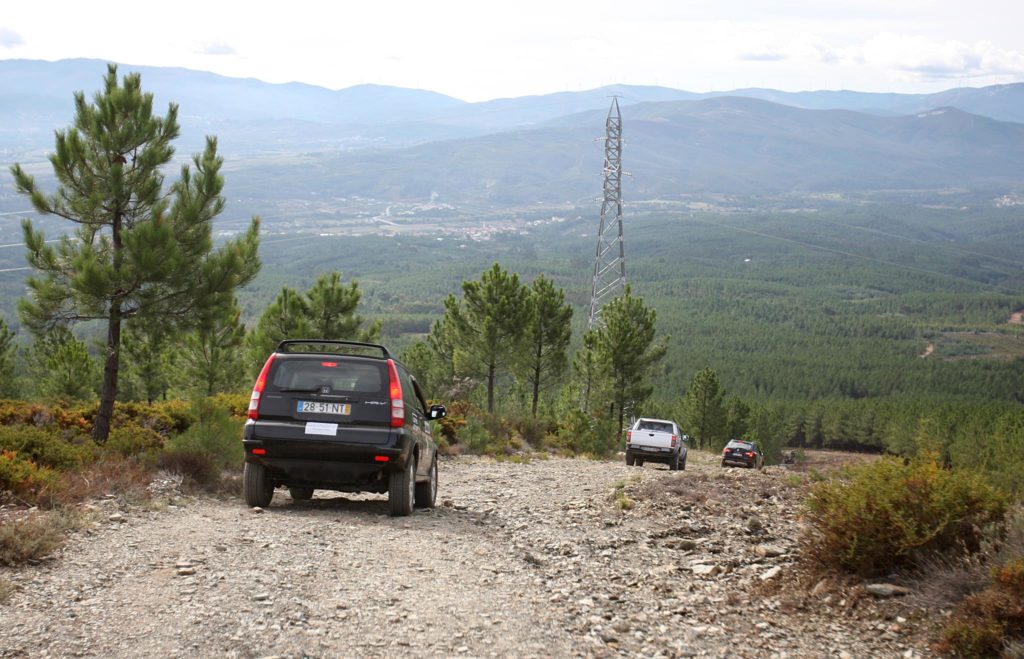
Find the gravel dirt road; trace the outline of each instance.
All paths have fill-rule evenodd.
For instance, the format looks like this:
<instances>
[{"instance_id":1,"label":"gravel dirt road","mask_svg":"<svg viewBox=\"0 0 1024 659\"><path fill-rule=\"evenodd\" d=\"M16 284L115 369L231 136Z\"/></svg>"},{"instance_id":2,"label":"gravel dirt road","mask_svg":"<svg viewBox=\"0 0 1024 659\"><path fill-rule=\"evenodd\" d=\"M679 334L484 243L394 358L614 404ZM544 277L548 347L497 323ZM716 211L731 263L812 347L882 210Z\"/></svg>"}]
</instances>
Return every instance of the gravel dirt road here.
<instances>
[{"instance_id":1,"label":"gravel dirt road","mask_svg":"<svg viewBox=\"0 0 1024 659\"><path fill-rule=\"evenodd\" d=\"M246 508L240 500L171 496L169 505L131 506L112 498L96 505L97 523L75 535L56 556L38 565L0 571L17 589L0 611L0 656L304 657L417 656L558 656L911 657L929 654L917 621L921 613L899 598L877 600L856 588L798 583L795 576L800 488L781 466L755 471L721 468L715 455L692 451L686 472L668 472L662 464L630 469L621 461L550 459L521 464L469 457L444 459L437 508L402 518L388 518L386 496L320 493L310 502L293 502L282 489L263 513Z\"/></svg>"}]
</instances>

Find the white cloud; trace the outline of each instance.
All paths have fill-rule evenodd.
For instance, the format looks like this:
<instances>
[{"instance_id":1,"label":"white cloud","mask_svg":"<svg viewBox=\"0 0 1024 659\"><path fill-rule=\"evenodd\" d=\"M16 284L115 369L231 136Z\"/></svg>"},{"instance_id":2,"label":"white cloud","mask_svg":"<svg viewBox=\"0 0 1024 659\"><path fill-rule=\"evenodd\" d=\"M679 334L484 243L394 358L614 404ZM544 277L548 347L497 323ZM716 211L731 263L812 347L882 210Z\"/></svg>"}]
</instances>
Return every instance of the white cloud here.
<instances>
[{"instance_id":1,"label":"white cloud","mask_svg":"<svg viewBox=\"0 0 1024 659\"><path fill-rule=\"evenodd\" d=\"M235 48L226 42L213 42L200 44L195 51L197 54L208 55L233 55L237 54Z\"/></svg>"},{"instance_id":2,"label":"white cloud","mask_svg":"<svg viewBox=\"0 0 1024 659\"><path fill-rule=\"evenodd\" d=\"M736 59L743 61L783 61L790 60L798 62L826 63L841 60L841 53L820 36L812 33L801 33L791 38L780 38L764 33L751 37L745 37L736 50Z\"/></svg>"},{"instance_id":3,"label":"white cloud","mask_svg":"<svg viewBox=\"0 0 1024 659\"><path fill-rule=\"evenodd\" d=\"M10 49L23 45L25 42L21 35L15 31L7 28L0 27L0 47Z\"/></svg>"},{"instance_id":4,"label":"white cloud","mask_svg":"<svg viewBox=\"0 0 1024 659\"><path fill-rule=\"evenodd\" d=\"M867 41L863 46L860 59L867 65L892 70L925 80L977 76L1013 74L1024 74L1024 54L1017 51L1000 49L987 41L978 41L972 45L956 40L938 41L915 35L881 34Z\"/></svg>"}]
</instances>

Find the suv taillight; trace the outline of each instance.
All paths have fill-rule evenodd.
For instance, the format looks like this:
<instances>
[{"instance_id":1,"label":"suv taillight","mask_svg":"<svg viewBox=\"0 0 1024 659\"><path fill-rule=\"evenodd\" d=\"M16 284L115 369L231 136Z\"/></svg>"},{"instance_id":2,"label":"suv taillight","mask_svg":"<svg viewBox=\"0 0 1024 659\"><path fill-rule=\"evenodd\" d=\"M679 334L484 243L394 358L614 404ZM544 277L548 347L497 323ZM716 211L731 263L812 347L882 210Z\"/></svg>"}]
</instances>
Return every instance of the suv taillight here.
<instances>
[{"instance_id":1,"label":"suv taillight","mask_svg":"<svg viewBox=\"0 0 1024 659\"><path fill-rule=\"evenodd\" d=\"M272 353L268 358L261 371L253 388L248 409L248 418L254 420L258 419L258 412L261 395L265 387L268 374L276 353Z\"/></svg>"},{"instance_id":2,"label":"suv taillight","mask_svg":"<svg viewBox=\"0 0 1024 659\"><path fill-rule=\"evenodd\" d=\"M389 375L389 386L391 410L391 427L402 427L405 423L405 414L403 392L396 365L392 359L388 359L387 363Z\"/></svg>"}]
</instances>

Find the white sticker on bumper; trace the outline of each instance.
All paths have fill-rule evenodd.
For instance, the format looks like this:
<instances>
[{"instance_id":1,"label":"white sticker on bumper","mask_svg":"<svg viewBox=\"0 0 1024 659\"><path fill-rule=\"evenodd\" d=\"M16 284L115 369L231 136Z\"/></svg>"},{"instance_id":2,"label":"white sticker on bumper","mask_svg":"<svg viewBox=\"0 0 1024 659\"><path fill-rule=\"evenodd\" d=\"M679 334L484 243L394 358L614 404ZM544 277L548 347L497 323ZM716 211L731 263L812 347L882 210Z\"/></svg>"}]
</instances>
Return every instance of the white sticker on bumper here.
<instances>
[{"instance_id":1,"label":"white sticker on bumper","mask_svg":"<svg viewBox=\"0 0 1024 659\"><path fill-rule=\"evenodd\" d=\"M310 435L317 435L336 436L338 424L331 423L307 422L305 426L305 434Z\"/></svg>"}]
</instances>

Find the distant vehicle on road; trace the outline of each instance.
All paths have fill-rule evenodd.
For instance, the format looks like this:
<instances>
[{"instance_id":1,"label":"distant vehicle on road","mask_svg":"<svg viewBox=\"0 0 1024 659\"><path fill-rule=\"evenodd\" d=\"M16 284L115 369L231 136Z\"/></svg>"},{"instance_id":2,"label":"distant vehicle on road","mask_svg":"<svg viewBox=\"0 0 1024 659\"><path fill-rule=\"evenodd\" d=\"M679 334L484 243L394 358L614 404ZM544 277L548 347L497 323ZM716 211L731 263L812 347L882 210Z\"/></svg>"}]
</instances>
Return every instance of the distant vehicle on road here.
<instances>
[{"instance_id":1,"label":"distant vehicle on road","mask_svg":"<svg viewBox=\"0 0 1024 659\"><path fill-rule=\"evenodd\" d=\"M723 451L722 464L723 467L734 466L743 466L749 468L762 469L764 460L762 451L756 443L734 439L729 441Z\"/></svg>"},{"instance_id":2,"label":"distant vehicle on road","mask_svg":"<svg viewBox=\"0 0 1024 659\"><path fill-rule=\"evenodd\" d=\"M687 455L687 437L681 433L676 423L671 420L641 418L636 420L627 432L626 443L626 465L631 466L643 466L645 461L658 462L667 464L670 470L685 470Z\"/></svg>"}]
</instances>

